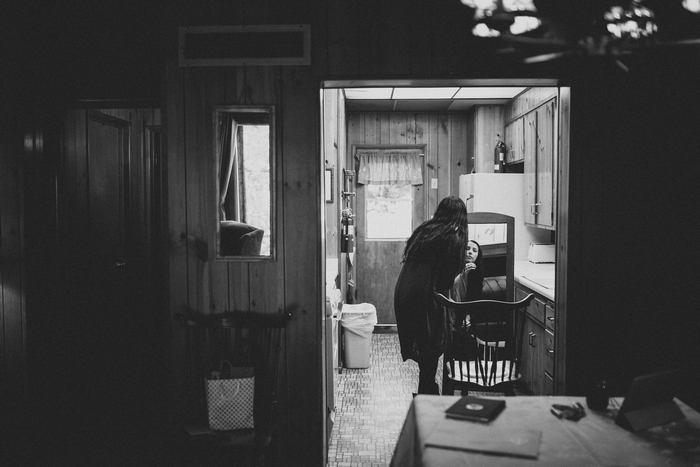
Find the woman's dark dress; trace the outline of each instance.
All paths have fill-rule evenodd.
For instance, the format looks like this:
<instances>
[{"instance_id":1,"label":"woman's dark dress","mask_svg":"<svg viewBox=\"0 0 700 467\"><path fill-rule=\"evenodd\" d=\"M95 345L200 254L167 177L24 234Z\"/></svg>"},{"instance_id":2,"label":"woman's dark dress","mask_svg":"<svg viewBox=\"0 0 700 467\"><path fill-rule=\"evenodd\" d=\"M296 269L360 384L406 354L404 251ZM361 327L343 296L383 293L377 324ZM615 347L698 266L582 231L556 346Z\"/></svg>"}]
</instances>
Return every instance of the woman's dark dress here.
<instances>
[{"instance_id":1,"label":"woman's dark dress","mask_svg":"<svg viewBox=\"0 0 700 467\"><path fill-rule=\"evenodd\" d=\"M459 271L460 262L450 258L445 258L445 254L440 252L430 255L425 255L418 259L408 260L404 263L395 287L394 304L399 339L403 360L411 359L418 361L419 357L431 355L440 355L444 349L445 333L445 314L442 308L436 306L433 293L437 291L447 296Z\"/></svg>"}]
</instances>

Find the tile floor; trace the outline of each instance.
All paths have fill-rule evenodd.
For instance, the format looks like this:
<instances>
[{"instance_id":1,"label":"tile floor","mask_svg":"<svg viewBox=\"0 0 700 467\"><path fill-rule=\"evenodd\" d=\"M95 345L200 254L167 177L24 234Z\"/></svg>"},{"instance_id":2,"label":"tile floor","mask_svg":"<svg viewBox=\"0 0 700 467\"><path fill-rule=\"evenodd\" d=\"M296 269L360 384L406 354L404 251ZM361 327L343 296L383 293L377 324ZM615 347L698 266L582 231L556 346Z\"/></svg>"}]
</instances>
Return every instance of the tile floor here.
<instances>
[{"instance_id":1,"label":"tile floor","mask_svg":"<svg viewBox=\"0 0 700 467\"><path fill-rule=\"evenodd\" d=\"M336 409L335 420L331 435L328 467L383 467L389 465L398 436L418 382L418 365L411 360L402 362L397 333L374 333L372 337L369 365L368 369L343 369L341 374L335 373L336 383Z\"/></svg>"}]
</instances>

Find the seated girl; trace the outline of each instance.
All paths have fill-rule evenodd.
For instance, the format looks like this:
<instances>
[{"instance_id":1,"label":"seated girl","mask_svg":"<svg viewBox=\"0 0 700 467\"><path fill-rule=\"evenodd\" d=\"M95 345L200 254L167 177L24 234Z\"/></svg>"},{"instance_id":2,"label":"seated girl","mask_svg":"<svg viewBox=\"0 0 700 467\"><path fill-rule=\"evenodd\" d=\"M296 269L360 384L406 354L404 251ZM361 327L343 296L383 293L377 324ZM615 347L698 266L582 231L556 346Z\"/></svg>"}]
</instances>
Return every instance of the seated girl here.
<instances>
[{"instance_id":1,"label":"seated girl","mask_svg":"<svg viewBox=\"0 0 700 467\"><path fill-rule=\"evenodd\" d=\"M482 300L484 278L483 263L481 248L479 244L473 240L469 240L466 251L466 263L461 273L456 277L449 297L454 301L461 302L478 300Z\"/></svg>"}]
</instances>

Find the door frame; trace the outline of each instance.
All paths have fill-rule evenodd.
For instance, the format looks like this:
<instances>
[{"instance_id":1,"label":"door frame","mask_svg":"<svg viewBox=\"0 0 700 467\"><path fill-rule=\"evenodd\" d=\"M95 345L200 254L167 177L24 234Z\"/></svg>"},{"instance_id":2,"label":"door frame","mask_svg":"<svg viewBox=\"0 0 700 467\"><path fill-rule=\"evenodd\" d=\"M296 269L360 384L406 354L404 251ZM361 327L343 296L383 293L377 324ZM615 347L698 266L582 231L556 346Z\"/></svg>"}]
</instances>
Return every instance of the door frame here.
<instances>
[{"instance_id":1,"label":"door frame","mask_svg":"<svg viewBox=\"0 0 700 467\"><path fill-rule=\"evenodd\" d=\"M477 87L500 86L525 86L532 87L557 86L559 99L558 112L559 117L557 155L558 159L557 170L556 230L557 258L556 264L555 305L557 310L556 335L566 336L566 319L568 284L567 272L568 267L569 211L570 199L569 186L570 151L571 87L558 78L541 78L461 79L413 79L351 79L328 79L319 81L319 90L322 96L325 89L341 89L345 87L426 86L470 86ZM321 195L325 190L324 180L325 148L321 143L318 160L320 165L318 173L320 191L319 200L321 239L320 269L321 273L319 280L324 280L326 273L326 257L325 234L326 227L325 208ZM557 358L555 389L558 393L564 394L566 377L565 371L566 349L558 339L555 343ZM347 128L341 128L338 136L347 139ZM322 339L318 347L318 352L325 353L325 343ZM323 126L324 113L321 105L319 124ZM322 373L324 386L329 376L323 368ZM319 303L325 303L325 296L321 295ZM325 294L325 287L320 287L320 294Z\"/></svg>"}]
</instances>

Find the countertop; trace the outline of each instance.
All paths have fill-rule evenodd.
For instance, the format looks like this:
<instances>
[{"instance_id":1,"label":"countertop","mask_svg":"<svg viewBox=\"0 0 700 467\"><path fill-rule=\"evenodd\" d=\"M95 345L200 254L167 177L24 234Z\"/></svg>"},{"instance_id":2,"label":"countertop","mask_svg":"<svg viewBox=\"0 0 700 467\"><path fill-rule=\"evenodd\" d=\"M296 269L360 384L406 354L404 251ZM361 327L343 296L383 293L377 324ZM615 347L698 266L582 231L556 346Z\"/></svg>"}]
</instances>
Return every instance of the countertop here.
<instances>
[{"instance_id":1,"label":"countertop","mask_svg":"<svg viewBox=\"0 0 700 467\"><path fill-rule=\"evenodd\" d=\"M519 283L537 293L551 300L554 300L555 294L555 263L533 263L521 260L522 261L515 261L514 278Z\"/></svg>"}]
</instances>

